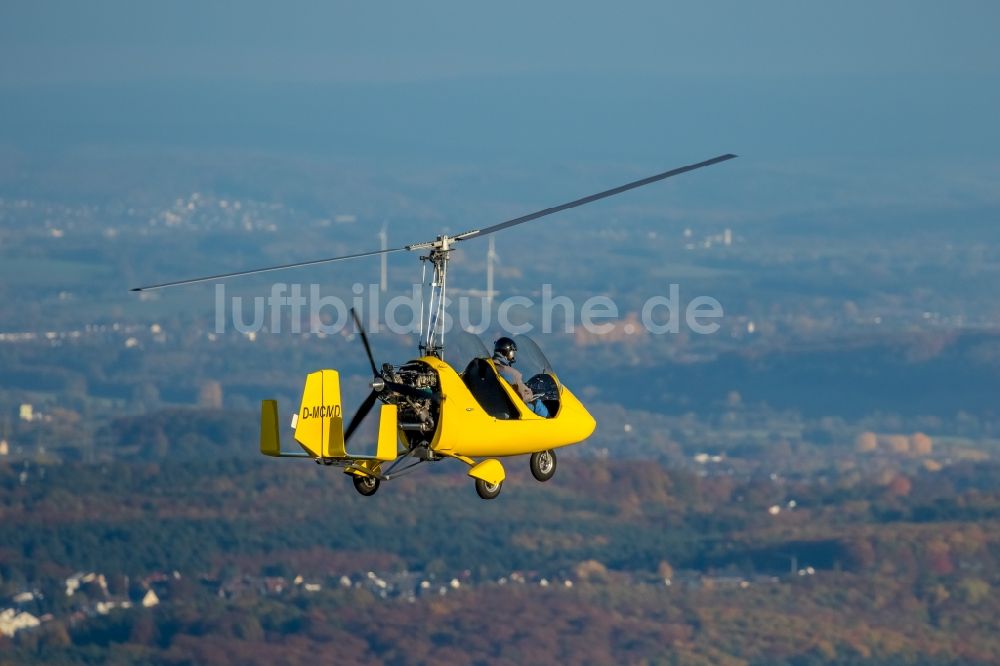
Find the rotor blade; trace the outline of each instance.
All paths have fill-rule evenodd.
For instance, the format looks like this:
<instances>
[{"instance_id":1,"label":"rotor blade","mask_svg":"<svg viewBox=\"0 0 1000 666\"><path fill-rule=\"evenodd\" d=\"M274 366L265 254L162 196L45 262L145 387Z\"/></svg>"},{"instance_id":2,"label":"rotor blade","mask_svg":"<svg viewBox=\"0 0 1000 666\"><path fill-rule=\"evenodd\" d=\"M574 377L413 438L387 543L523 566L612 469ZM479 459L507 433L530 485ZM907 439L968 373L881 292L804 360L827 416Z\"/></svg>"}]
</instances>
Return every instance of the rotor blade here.
<instances>
[{"instance_id":1,"label":"rotor blade","mask_svg":"<svg viewBox=\"0 0 1000 666\"><path fill-rule=\"evenodd\" d=\"M454 240L464 240L488 234L565 210L583 205L683 173L738 157L733 154L725 154L702 162L681 167L560 205L542 210L481 229L472 230L453 236ZM269 272L352 259L424 248L432 246L434 242L413 244L398 248L371 251L270 267L234 272L131 288L131 291L145 291Z\"/></svg>"},{"instance_id":2,"label":"rotor blade","mask_svg":"<svg viewBox=\"0 0 1000 666\"><path fill-rule=\"evenodd\" d=\"M484 228L455 235L455 240L464 240L496 232L523 223L612 196L668 178L683 173L729 160L738 156L732 154L725 154L702 162L681 167L639 180L557 206L545 209Z\"/></svg>"},{"instance_id":3,"label":"rotor blade","mask_svg":"<svg viewBox=\"0 0 1000 666\"><path fill-rule=\"evenodd\" d=\"M351 420L344 434L345 445L352 435L373 407L378 398L377 392L372 391L361 405Z\"/></svg>"},{"instance_id":4,"label":"rotor blade","mask_svg":"<svg viewBox=\"0 0 1000 666\"><path fill-rule=\"evenodd\" d=\"M380 376L376 366L368 339L364 328L353 307L350 312L361 338L374 376L376 377Z\"/></svg>"},{"instance_id":5,"label":"rotor blade","mask_svg":"<svg viewBox=\"0 0 1000 666\"><path fill-rule=\"evenodd\" d=\"M313 265L391 253L407 250L404 248L391 248L393 249L377 250L329 258L314 260L283 265L228 273L189 279L132 288L130 291L146 291L182 285L226 279L236 277Z\"/></svg>"}]
</instances>

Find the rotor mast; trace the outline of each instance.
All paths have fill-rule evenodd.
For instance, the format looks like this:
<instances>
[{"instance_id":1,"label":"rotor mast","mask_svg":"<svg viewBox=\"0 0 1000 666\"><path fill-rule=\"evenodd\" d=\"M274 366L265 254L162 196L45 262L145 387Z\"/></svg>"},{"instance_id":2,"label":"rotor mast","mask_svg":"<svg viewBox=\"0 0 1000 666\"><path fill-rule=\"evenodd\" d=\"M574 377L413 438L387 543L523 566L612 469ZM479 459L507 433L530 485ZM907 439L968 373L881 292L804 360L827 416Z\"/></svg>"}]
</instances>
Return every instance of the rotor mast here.
<instances>
[{"instance_id":1,"label":"rotor mast","mask_svg":"<svg viewBox=\"0 0 1000 666\"><path fill-rule=\"evenodd\" d=\"M435 241L411 245L406 248L410 250L430 249L429 254L420 256L420 261L430 263L432 270L429 295L427 299L421 298L420 326L421 336L419 348L422 355L441 358L444 346L447 279L447 266L453 244L465 234L457 236L440 235Z\"/></svg>"}]
</instances>

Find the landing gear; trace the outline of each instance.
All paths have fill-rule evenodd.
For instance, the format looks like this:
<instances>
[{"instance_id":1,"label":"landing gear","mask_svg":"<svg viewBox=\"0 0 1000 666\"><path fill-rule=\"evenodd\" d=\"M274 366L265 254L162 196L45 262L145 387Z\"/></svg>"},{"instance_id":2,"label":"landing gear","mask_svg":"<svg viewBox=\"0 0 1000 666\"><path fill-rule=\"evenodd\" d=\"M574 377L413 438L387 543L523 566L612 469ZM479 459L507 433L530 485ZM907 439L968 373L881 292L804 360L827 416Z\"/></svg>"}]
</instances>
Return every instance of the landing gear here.
<instances>
[{"instance_id":1,"label":"landing gear","mask_svg":"<svg viewBox=\"0 0 1000 666\"><path fill-rule=\"evenodd\" d=\"M530 466L531 472L535 479L541 482L548 481L554 475L556 468L556 454L551 450L533 453L530 458Z\"/></svg>"},{"instance_id":2,"label":"landing gear","mask_svg":"<svg viewBox=\"0 0 1000 666\"><path fill-rule=\"evenodd\" d=\"M354 475L352 479L355 488L362 496L371 496L378 490L380 483L378 478L370 476Z\"/></svg>"},{"instance_id":3,"label":"landing gear","mask_svg":"<svg viewBox=\"0 0 1000 666\"><path fill-rule=\"evenodd\" d=\"M489 483L481 479L476 479L475 482L476 491L481 498L485 500L490 500L496 498L500 493L503 481L500 481L494 484Z\"/></svg>"}]
</instances>

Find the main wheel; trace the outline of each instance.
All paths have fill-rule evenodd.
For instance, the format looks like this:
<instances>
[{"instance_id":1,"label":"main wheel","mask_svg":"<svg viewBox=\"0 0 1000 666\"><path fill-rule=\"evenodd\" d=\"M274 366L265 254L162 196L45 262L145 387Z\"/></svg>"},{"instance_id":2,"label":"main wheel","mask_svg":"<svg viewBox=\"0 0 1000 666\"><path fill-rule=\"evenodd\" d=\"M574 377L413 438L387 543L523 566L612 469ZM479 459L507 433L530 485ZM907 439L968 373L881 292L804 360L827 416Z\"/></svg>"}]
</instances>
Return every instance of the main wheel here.
<instances>
[{"instance_id":1,"label":"main wheel","mask_svg":"<svg viewBox=\"0 0 1000 666\"><path fill-rule=\"evenodd\" d=\"M556 454L551 450L533 453L530 458L530 467L532 474L537 481L544 482L552 478L556 469Z\"/></svg>"},{"instance_id":2,"label":"main wheel","mask_svg":"<svg viewBox=\"0 0 1000 666\"><path fill-rule=\"evenodd\" d=\"M479 496L483 499L488 500L496 498L500 493L503 481L491 484L481 479L476 479L475 484L476 490Z\"/></svg>"},{"instance_id":3,"label":"main wheel","mask_svg":"<svg viewBox=\"0 0 1000 666\"><path fill-rule=\"evenodd\" d=\"M352 479L355 488L362 496L371 496L378 490L380 483L378 478L370 476L354 475Z\"/></svg>"}]
</instances>

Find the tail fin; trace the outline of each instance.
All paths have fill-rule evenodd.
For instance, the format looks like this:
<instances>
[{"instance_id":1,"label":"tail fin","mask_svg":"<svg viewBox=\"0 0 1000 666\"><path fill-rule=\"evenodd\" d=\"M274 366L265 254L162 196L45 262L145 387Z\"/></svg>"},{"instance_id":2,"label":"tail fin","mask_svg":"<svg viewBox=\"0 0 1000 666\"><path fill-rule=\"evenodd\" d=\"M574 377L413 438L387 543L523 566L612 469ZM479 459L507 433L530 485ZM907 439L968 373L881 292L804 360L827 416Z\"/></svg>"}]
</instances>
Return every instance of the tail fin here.
<instances>
[{"instance_id":1,"label":"tail fin","mask_svg":"<svg viewBox=\"0 0 1000 666\"><path fill-rule=\"evenodd\" d=\"M305 450L314 457L337 458L348 457L345 449L339 375L337 371L327 369L308 374L306 379L299 411L293 419L294 437Z\"/></svg>"},{"instance_id":2,"label":"tail fin","mask_svg":"<svg viewBox=\"0 0 1000 666\"><path fill-rule=\"evenodd\" d=\"M277 457L281 457L280 444L280 438L278 425L277 404L276 400L262 400L260 428L260 449L261 453L268 456Z\"/></svg>"},{"instance_id":3,"label":"tail fin","mask_svg":"<svg viewBox=\"0 0 1000 666\"><path fill-rule=\"evenodd\" d=\"M398 449L398 409L396 405L385 404L381 407L375 459L383 461L393 460L397 457Z\"/></svg>"},{"instance_id":4,"label":"tail fin","mask_svg":"<svg viewBox=\"0 0 1000 666\"><path fill-rule=\"evenodd\" d=\"M280 444L277 403L273 400L262 400L260 436L260 450L262 454L274 457L301 457L385 461L396 459L398 447L397 410L395 405L382 405L379 417L379 429L375 456L352 456L346 452L345 446L339 375L337 371L325 369L310 373L306 379L299 410L292 418L295 439L306 453L282 453Z\"/></svg>"}]
</instances>

